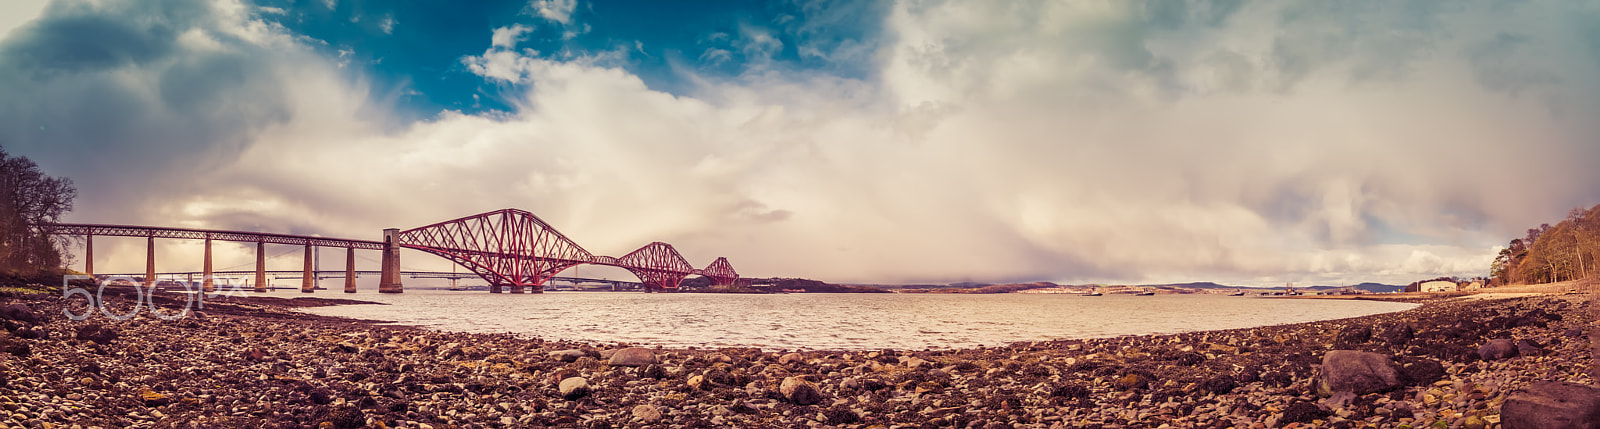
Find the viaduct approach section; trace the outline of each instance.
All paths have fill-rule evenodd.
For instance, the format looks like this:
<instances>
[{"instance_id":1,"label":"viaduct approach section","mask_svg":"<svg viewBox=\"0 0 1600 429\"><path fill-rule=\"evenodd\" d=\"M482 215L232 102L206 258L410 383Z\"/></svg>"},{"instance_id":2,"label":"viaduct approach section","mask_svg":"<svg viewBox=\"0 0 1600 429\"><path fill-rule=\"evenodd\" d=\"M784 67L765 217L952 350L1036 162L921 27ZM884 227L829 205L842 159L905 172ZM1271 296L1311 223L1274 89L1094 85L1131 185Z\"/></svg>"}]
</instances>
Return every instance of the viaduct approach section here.
<instances>
[{"instance_id":1,"label":"viaduct approach section","mask_svg":"<svg viewBox=\"0 0 1600 429\"><path fill-rule=\"evenodd\" d=\"M668 243L653 242L620 257L596 255L586 250L529 211L508 208L454 219L407 230L384 229L382 241L375 241L273 233L123 225L57 223L37 226L53 236L83 236L85 244L85 272L94 276L93 238L97 236L146 237L147 245L145 287L153 286L156 277L155 242L157 238L204 240L203 290L214 292L211 242L218 241L256 243L256 291L265 293L266 277L264 244L303 245L305 250L302 292L314 292L312 247L346 248L345 293L356 293L354 266L356 249L382 251L379 293L402 293L399 249L408 248L445 258L474 273L489 283L491 293L541 293L545 283L558 273L574 266L588 264L620 267L636 275L649 291L668 291L677 289L682 280L694 274L708 277L717 285L731 285L740 277L725 257L719 257L704 268L696 269Z\"/></svg>"}]
</instances>

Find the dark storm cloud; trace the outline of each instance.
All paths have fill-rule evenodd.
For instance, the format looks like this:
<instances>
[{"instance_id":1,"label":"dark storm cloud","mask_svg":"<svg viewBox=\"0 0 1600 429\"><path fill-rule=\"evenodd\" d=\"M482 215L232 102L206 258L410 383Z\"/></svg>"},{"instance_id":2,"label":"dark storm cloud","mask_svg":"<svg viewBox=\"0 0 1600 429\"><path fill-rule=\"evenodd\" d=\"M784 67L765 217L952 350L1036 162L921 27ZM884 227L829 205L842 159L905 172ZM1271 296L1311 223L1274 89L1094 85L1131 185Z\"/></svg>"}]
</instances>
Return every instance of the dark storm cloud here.
<instances>
[{"instance_id":1,"label":"dark storm cloud","mask_svg":"<svg viewBox=\"0 0 1600 429\"><path fill-rule=\"evenodd\" d=\"M38 19L10 33L0 44L0 92L11 96L0 97L0 144L30 153L42 163L84 184L82 210L92 213L114 208L132 208L153 201L156 194L182 193L190 176L230 161L247 143L253 131L288 119L280 71L284 55L242 38L235 28L226 28L213 4L201 1L169 0L145 2L56 2Z\"/></svg>"}]
</instances>

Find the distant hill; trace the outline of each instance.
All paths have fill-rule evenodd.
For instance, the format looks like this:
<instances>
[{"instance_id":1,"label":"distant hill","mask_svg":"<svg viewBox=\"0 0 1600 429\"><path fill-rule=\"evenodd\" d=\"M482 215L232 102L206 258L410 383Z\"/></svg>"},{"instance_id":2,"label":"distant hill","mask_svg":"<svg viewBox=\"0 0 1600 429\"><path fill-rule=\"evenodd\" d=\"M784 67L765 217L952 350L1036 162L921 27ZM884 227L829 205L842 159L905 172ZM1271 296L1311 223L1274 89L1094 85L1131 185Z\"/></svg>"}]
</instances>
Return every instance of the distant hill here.
<instances>
[{"instance_id":1,"label":"distant hill","mask_svg":"<svg viewBox=\"0 0 1600 429\"><path fill-rule=\"evenodd\" d=\"M887 293L891 291L870 287L833 284L815 280L794 278L753 278L749 279L741 279L741 282L745 282L753 287L757 285L769 286L760 289L768 289L772 292L796 291L807 293Z\"/></svg>"}]
</instances>

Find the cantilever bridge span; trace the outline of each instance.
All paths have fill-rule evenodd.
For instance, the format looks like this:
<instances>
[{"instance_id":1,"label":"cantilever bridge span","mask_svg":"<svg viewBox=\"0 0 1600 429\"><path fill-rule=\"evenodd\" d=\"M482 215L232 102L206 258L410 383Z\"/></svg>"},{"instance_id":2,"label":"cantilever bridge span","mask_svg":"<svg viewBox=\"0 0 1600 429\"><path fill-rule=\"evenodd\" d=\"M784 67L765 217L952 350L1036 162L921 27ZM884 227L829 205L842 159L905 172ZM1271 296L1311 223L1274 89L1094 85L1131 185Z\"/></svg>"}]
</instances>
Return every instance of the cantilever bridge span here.
<instances>
[{"instance_id":1,"label":"cantilever bridge span","mask_svg":"<svg viewBox=\"0 0 1600 429\"><path fill-rule=\"evenodd\" d=\"M312 247L342 247L347 249L345 292L354 294L354 251L358 249L383 251L379 291L385 293L403 292L399 271L399 248L410 248L445 258L473 272L489 283L491 292L541 292L546 282L565 269L582 264L608 265L626 269L640 278L647 290L675 290L686 276L699 275L711 278L716 285L732 285L739 277L726 258L718 258L702 270L694 268L669 243L653 242L620 257L593 255L530 212L516 209L502 209L406 230L384 229L382 241L373 241L271 233L122 225L82 224L54 224L46 226L49 234L85 237L85 269L93 276L93 236L147 237L146 286L155 280L154 242L156 238L196 239L205 241L203 289L213 292L211 246L213 240L257 243L256 291L264 291L265 277L264 244L302 245L306 248L302 292L311 292L315 289L312 260Z\"/></svg>"}]
</instances>

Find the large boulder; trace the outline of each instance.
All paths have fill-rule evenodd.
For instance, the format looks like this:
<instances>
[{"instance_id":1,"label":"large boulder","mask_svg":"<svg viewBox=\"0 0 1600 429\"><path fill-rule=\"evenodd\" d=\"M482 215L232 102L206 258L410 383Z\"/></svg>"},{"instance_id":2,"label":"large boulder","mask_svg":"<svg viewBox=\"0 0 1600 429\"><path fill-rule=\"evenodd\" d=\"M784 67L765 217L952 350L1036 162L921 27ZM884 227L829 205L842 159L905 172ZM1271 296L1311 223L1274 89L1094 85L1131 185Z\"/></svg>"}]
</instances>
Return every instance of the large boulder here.
<instances>
[{"instance_id":1,"label":"large boulder","mask_svg":"<svg viewBox=\"0 0 1600 429\"><path fill-rule=\"evenodd\" d=\"M610 356L609 364L613 366L627 366L634 367L650 365L658 363L652 351L646 348L632 347L628 347L617 351Z\"/></svg>"},{"instance_id":2,"label":"large boulder","mask_svg":"<svg viewBox=\"0 0 1600 429\"><path fill-rule=\"evenodd\" d=\"M31 307L21 304L11 304L0 307L0 319L11 320L33 324L37 324L40 320L38 316Z\"/></svg>"},{"instance_id":3,"label":"large boulder","mask_svg":"<svg viewBox=\"0 0 1600 429\"><path fill-rule=\"evenodd\" d=\"M1509 339L1493 339L1486 343L1478 349L1477 353L1480 358L1485 361L1503 359L1518 356L1518 350L1515 344Z\"/></svg>"},{"instance_id":4,"label":"large boulder","mask_svg":"<svg viewBox=\"0 0 1600 429\"><path fill-rule=\"evenodd\" d=\"M1500 416L1503 429L1600 429L1600 389L1574 383L1560 382L1533 381L1528 388L1512 392L1502 407Z\"/></svg>"},{"instance_id":5,"label":"large boulder","mask_svg":"<svg viewBox=\"0 0 1600 429\"><path fill-rule=\"evenodd\" d=\"M548 353L549 358L565 362L573 362L588 355L585 351L577 349L568 349L564 350L552 351Z\"/></svg>"},{"instance_id":6,"label":"large boulder","mask_svg":"<svg viewBox=\"0 0 1600 429\"><path fill-rule=\"evenodd\" d=\"M779 389L780 394L789 401L797 405L812 405L822 402L822 395L815 385L805 379L798 377L787 377L781 383Z\"/></svg>"},{"instance_id":7,"label":"large boulder","mask_svg":"<svg viewBox=\"0 0 1600 429\"><path fill-rule=\"evenodd\" d=\"M581 377L570 377L563 380L559 383L558 388L563 397L568 400L575 400L588 395L591 391L586 379Z\"/></svg>"},{"instance_id":8,"label":"large boulder","mask_svg":"<svg viewBox=\"0 0 1600 429\"><path fill-rule=\"evenodd\" d=\"M1412 385L1426 385L1431 384L1443 378L1446 374L1445 368L1437 361L1428 358L1418 357L1406 357L1401 360L1398 368L1402 382Z\"/></svg>"},{"instance_id":9,"label":"large boulder","mask_svg":"<svg viewBox=\"0 0 1600 429\"><path fill-rule=\"evenodd\" d=\"M1342 392L1348 392L1360 395L1391 390L1401 385L1398 373L1393 362L1388 356L1376 353L1347 350L1332 350L1325 354L1317 379L1317 387L1320 394L1327 396Z\"/></svg>"},{"instance_id":10,"label":"large boulder","mask_svg":"<svg viewBox=\"0 0 1600 429\"><path fill-rule=\"evenodd\" d=\"M75 339L80 340L91 341L101 345L106 345L117 338L118 334L115 331L97 324L89 324L78 327L75 335Z\"/></svg>"}]
</instances>

